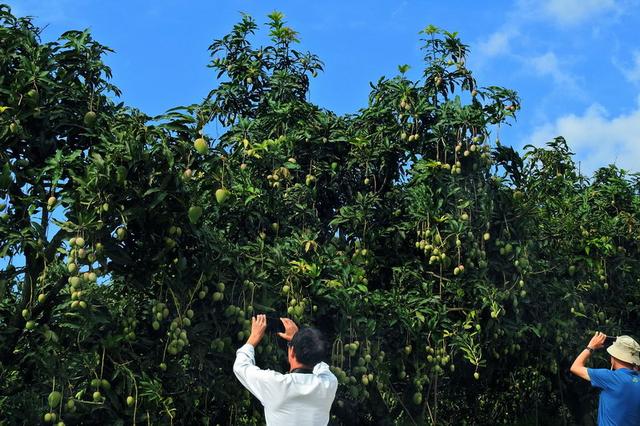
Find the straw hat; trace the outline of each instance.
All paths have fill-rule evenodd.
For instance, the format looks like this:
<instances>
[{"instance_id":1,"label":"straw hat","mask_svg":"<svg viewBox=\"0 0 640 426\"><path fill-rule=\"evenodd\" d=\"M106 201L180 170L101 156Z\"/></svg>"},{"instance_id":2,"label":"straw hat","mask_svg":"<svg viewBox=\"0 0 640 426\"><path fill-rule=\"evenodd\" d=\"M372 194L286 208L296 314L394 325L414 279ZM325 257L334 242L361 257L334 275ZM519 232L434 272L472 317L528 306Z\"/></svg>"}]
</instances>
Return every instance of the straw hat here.
<instances>
[{"instance_id":1,"label":"straw hat","mask_svg":"<svg viewBox=\"0 0 640 426\"><path fill-rule=\"evenodd\" d=\"M618 336L614 343L607 348L607 352L612 356L624 362L640 366L640 346L634 339L629 336Z\"/></svg>"}]
</instances>

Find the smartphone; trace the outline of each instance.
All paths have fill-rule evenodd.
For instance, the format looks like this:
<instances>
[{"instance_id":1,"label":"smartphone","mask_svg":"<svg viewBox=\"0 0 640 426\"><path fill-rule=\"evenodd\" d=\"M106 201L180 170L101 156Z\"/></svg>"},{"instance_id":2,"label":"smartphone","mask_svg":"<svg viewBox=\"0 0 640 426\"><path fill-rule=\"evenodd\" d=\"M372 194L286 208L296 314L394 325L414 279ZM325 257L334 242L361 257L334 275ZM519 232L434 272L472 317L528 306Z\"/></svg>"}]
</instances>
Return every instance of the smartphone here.
<instances>
[{"instance_id":1,"label":"smartphone","mask_svg":"<svg viewBox=\"0 0 640 426\"><path fill-rule=\"evenodd\" d=\"M281 332L284 333L285 331L284 325L279 316L271 314L266 314L267 322L267 332L273 333L277 333Z\"/></svg>"},{"instance_id":2,"label":"smartphone","mask_svg":"<svg viewBox=\"0 0 640 426\"><path fill-rule=\"evenodd\" d=\"M604 347L608 347L612 345L615 341L617 338L617 336L608 336L605 338Z\"/></svg>"}]
</instances>

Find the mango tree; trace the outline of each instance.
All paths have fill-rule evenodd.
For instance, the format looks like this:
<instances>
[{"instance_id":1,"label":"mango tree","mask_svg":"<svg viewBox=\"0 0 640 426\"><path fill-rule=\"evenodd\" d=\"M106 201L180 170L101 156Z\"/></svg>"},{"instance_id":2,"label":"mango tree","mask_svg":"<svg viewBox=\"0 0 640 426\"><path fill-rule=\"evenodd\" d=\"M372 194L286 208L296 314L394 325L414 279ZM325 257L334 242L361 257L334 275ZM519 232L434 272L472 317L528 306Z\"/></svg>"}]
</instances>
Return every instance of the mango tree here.
<instances>
[{"instance_id":1,"label":"mango tree","mask_svg":"<svg viewBox=\"0 0 640 426\"><path fill-rule=\"evenodd\" d=\"M211 66L218 82L199 104L177 107L156 118L116 102L119 93L102 58L110 49L94 41L88 32L69 31L52 43L41 43L38 30L28 18L15 18L5 5L0 10L0 140L2 217L0 223L0 410L10 422L209 424L262 424L262 407L237 383L231 371L235 351L248 337L251 316L257 312L287 317L323 329L332 349L326 356L341 384L331 415L336 424L490 424L535 421L582 422L593 413L566 367L592 330L630 334L637 324L638 184L634 177L612 166L598 170L591 181L578 173L566 142L560 137L545 147L527 147L523 155L499 142L500 127L509 124L521 104L515 91L477 84L466 64L468 49L456 35L430 26L421 31L425 66L417 82L408 77L408 65L399 66L399 75L373 82L367 105L355 113L341 116L308 102L309 84L324 66L317 56L296 49L297 35L277 12L268 16L269 44L255 45L257 23L245 14L228 35L211 43ZM284 344L270 335L258 349L258 362L265 367L285 370Z\"/></svg>"}]
</instances>

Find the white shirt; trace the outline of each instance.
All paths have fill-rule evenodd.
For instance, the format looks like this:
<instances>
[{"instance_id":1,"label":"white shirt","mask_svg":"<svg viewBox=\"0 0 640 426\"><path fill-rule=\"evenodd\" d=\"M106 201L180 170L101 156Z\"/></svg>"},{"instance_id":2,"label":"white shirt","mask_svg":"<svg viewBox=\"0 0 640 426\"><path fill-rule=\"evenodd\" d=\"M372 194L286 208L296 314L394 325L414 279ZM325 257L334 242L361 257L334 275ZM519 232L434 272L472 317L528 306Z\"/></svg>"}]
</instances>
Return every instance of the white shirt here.
<instances>
[{"instance_id":1,"label":"white shirt","mask_svg":"<svg viewBox=\"0 0 640 426\"><path fill-rule=\"evenodd\" d=\"M298 373L282 374L272 370L263 370L255 365L255 356L254 347L248 343L237 350L233 370L238 379L264 406L266 425L285 426L306 426L327 425L329 420L331 406L335 397L338 381L325 362L321 362L314 366L313 374Z\"/></svg>"}]
</instances>

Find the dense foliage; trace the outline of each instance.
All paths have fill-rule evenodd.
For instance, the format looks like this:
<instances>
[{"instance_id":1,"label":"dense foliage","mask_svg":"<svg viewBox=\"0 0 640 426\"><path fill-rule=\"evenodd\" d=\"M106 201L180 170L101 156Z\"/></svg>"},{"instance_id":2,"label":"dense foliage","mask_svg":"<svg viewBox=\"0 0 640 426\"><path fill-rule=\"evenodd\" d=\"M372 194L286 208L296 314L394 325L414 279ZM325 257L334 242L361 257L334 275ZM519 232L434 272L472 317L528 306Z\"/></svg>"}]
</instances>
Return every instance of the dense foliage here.
<instances>
[{"instance_id":1,"label":"dense foliage","mask_svg":"<svg viewBox=\"0 0 640 426\"><path fill-rule=\"evenodd\" d=\"M200 104L176 108L157 118L114 102L119 90L109 83L110 71L102 59L109 49L95 41L88 32L68 31L55 42L43 43L30 19L14 17L7 6L0 6L0 26L0 370L0 424L51 422L118 424L147 421L154 424L261 424L261 406L236 382L231 370L236 348L247 338L253 312L285 315L322 329L331 343L330 363L341 383L332 414L336 424L553 424L589 423L595 397L566 370L593 330L631 334L637 328L639 208L637 177L611 166L598 170L590 180L580 174L562 137L521 154L499 143L499 130L520 108L515 91L478 85L465 65L467 47L453 34L429 26L421 33L426 65L419 81L410 80L403 65L398 76L373 83L367 107L343 117L308 102L309 79L323 69L316 55L295 50L297 33L285 25L281 13L269 15L269 46L254 46L255 20L245 15L228 35L210 45L211 65L219 81ZM283 370L284 345L271 335L258 349L259 365ZM204 130L216 128L221 132L214 138Z\"/></svg>"}]
</instances>

